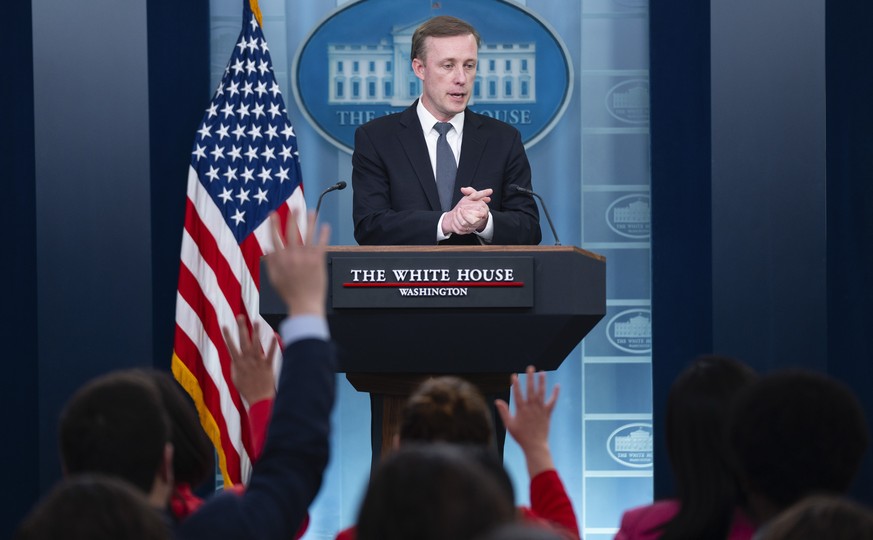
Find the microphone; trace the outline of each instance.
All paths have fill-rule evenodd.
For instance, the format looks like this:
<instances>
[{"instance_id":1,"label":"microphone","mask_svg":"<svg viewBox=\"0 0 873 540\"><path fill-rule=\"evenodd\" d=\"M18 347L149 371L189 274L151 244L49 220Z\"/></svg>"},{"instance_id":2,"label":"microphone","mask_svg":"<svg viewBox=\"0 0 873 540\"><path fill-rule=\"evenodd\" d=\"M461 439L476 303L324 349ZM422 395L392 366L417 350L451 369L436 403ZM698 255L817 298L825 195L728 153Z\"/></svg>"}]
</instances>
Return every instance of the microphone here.
<instances>
[{"instance_id":1,"label":"microphone","mask_svg":"<svg viewBox=\"0 0 873 540\"><path fill-rule=\"evenodd\" d=\"M546 205L544 201L540 195L530 189L524 188L516 184L510 184L509 188L513 189L519 192L528 194L535 197L539 200L544 212L551 230L555 239L555 245L561 245L554 225L552 221Z\"/></svg>"},{"instance_id":2,"label":"microphone","mask_svg":"<svg viewBox=\"0 0 873 540\"><path fill-rule=\"evenodd\" d=\"M317 200L317 204L315 213L318 215L322 200L327 193L338 190L342 190L347 187L347 183L344 181L340 181L335 184L329 187L322 192Z\"/></svg>"}]
</instances>

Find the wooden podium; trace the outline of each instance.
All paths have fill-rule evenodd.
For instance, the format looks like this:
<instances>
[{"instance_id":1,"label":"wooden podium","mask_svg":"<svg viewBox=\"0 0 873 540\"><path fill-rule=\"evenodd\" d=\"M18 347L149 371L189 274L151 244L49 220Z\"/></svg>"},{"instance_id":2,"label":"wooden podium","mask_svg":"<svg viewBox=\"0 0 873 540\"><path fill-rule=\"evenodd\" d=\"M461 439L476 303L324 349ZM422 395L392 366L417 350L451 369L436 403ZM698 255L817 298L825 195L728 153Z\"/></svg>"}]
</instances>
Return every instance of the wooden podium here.
<instances>
[{"instance_id":1,"label":"wooden podium","mask_svg":"<svg viewBox=\"0 0 873 540\"><path fill-rule=\"evenodd\" d=\"M507 391L510 373L522 372L531 364L542 370L556 370L566 357L606 313L605 257L571 246L337 246L328 251L329 284L327 313L331 334L338 347L340 370L357 390L382 396L382 441L389 441L395 432L400 406L413 389L426 377L443 374L461 375L477 385L485 394ZM275 328L286 310L267 281L262 279L261 314Z\"/></svg>"}]
</instances>

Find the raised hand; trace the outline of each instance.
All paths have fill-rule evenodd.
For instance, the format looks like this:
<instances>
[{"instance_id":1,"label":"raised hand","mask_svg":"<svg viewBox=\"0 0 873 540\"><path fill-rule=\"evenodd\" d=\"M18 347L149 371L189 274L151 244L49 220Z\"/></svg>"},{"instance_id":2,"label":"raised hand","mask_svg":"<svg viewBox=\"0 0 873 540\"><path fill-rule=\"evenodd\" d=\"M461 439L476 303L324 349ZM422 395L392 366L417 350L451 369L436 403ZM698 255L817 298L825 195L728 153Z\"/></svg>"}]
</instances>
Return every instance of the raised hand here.
<instances>
[{"instance_id":1,"label":"raised hand","mask_svg":"<svg viewBox=\"0 0 873 540\"><path fill-rule=\"evenodd\" d=\"M310 212L305 236L301 237L297 223L297 216L296 212L289 217L283 240L279 219L274 213L271 217L272 233L275 250L265 257L270 282L286 303L289 316L306 314L324 316L327 289L326 250L330 233L330 225L322 224L319 230L318 239L314 241L316 226L316 216L314 212Z\"/></svg>"},{"instance_id":2,"label":"raised hand","mask_svg":"<svg viewBox=\"0 0 873 540\"><path fill-rule=\"evenodd\" d=\"M502 400L496 400L495 405L507 430L520 446L525 456L531 478L543 471L555 468L548 443L551 415L556 404L559 392L558 384L554 386L550 396L546 400L546 385L544 372L535 373L534 366L528 366L526 371L525 392L521 391L521 384L518 375L512 375L512 398L515 404L515 416L511 415L508 404Z\"/></svg>"},{"instance_id":3,"label":"raised hand","mask_svg":"<svg viewBox=\"0 0 873 540\"><path fill-rule=\"evenodd\" d=\"M259 324L255 321L251 335L249 334L245 317L239 314L236 319L238 330L238 348L230 330L225 327L221 329L231 357L231 378L241 397L250 405L265 399L273 399L275 395L275 379L272 360L275 356L277 340L273 340L265 356L257 339L259 332Z\"/></svg>"}]
</instances>

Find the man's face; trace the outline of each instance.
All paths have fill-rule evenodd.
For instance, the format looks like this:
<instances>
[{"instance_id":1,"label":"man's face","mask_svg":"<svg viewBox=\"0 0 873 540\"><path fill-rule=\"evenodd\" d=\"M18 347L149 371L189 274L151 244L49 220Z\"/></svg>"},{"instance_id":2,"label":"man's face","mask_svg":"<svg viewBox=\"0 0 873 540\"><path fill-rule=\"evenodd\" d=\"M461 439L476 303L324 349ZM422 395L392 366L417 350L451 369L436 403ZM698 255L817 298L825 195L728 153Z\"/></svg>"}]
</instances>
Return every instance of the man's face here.
<instances>
[{"instance_id":1,"label":"man's face","mask_svg":"<svg viewBox=\"0 0 873 540\"><path fill-rule=\"evenodd\" d=\"M471 96L475 80L478 48L475 37L471 34L448 37L427 37L425 43L426 59L415 58L412 62L414 72L423 82L422 105L440 121L447 121L464 110Z\"/></svg>"}]
</instances>

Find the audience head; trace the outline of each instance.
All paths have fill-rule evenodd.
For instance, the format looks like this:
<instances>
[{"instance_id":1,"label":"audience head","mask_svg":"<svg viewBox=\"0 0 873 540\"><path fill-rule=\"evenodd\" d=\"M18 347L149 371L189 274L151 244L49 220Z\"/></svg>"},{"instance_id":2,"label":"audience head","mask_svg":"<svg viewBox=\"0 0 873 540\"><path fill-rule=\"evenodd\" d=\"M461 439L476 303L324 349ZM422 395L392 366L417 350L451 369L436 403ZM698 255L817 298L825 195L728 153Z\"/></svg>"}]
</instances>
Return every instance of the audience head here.
<instances>
[{"instance_id":1,"label":"audience head","mask_svg":"<svg viewBox=\"0 0 873 540\"><path fill-rule=\"evenodd\" d=\"M172 445L170 441L170 423L162 403L160 393L152 378L141 370L127 370L109 373L87 383L74 394L61 413L59 436L62 463L65 474L100 473L121 478L131 483L153 498L153 504L164 505L172 483Z\"/></svg>"},{"instance_id":2,"label":"audience head","mask_svg":"<svg viewBox=\"0 0 873 540\"><path fill-rule=\"evenodd\" d=\"M873 511L843 497L818 495L806 498L795 504L772 520L764 530L760 540L817 540L826 538L830 540L873 540Z\"/></svg>"},{"instance_id":3,"label":"audience head","mask_svg":"<svg viewBox=\"0 0 873 540\"><path fill-rule=\"evenodd\" d=\"M411 538L419 540L467 540L475 538L514 519L513 500L492 473L499 464L492 468L482 466L481 459L497 459L495 454L478 449L480 455L473 457L466 448L456 445L434 443L405 445L385 458L374 472L360 510L357 522L357 540L405 540Z\"/></svg>"},{"instance_id":4,"label":"audience head","mask_svg":"<svg viewBox=\"0 0 873 540\"><path fill-rule=\"evenodd\" d=\"M195 487L214 476L214 449L200 422L196 408L187 394L169 372L153 370L146 372L152 377L159 391L170 422L171 432L171 441L173 445L173 471L175 482L182 483Z\"/></svg>"},{"instance_id":5,"label":"audience head","mask_svg":"<svg viewBox=\"0 0 873 540\"><path fill-rule=\"evenodd\" d=\"M732 358L717 356L703 356L694 360L675 380L668 394L665 425L667 450L677 483L676 488L681 498L683 491L698 482L711 486L714 481L720 487L726 482L733 485L730 461L726 448L726 428L731 407L734 399L740 390L750 384L756 377L754 370L745 364Z\"/></svg>"},{"instance_id":6,"label":"audience head","mask_svg":"<svg viewBox=\"0 0 873 540\"><path fill-rule=\"evenodd\" d=\"M28 515L17 530L15 538L19 540L53 540L59 538L74 540L162 540L170 538L169 530L159 511L151 506L142 492L123 480L107 476L82 474L62 480Z\"/></svg>"},{"instance_id":7,"label":"audience head","mask_svg":"<svg viewBox=\"0 0 873 540\"><path fill-rule=\"evenodd\" d=\"M479 540L564 540L567 538L556 531L546 527L527 524L521 522L517 522L502 526L480 537Z\"/></svg>"},{"instance_id":8,"label":"audience head","mask_svg":"<svg viewBox=\"0 0 873 540\"><path fill-rule=\"evenodd\" d=\"M474 385L460 378L451 376L443 376L426 380L410 397L402 410L398 436L402 445L411 442L443 442L492 446L494 438L494 431L491 413L481 394Z\"/></svg>"},{"instance_id":9,"label":"audience head","mask_svg":"<svg viewBox=\"0 0 873 540\"><path fill-rule=\"evenodd\" d=\"M731 406L738 393L756 379L757 375L749 366L732 358L710 355L696 358L677 378L669 390L666 413L666 445L675 480L677 496L681 502L679 514L664 527L664 538L726 536L737 502L739 490L728 449L726 432Z\"/></svg>"},{"instance_id":10,"label":"audience head","mask_svg":"<svg viewBox=\"0 0 873 540\"><path fill-rule=\"evenodd\" d=\"M756 519L761 523L805 496L820 493L843 493L850 487L869 443L870 436L861 406L850 390L843 384L821 374L798 370L786 370L763 377L740 395L736 404L730 430L730 439L735 451L740 474Z\"/></svg>"}]
</instances>

